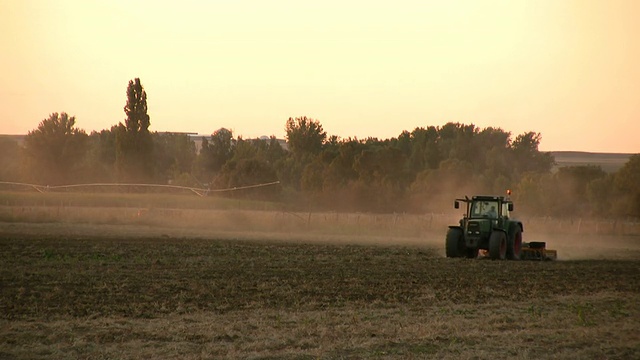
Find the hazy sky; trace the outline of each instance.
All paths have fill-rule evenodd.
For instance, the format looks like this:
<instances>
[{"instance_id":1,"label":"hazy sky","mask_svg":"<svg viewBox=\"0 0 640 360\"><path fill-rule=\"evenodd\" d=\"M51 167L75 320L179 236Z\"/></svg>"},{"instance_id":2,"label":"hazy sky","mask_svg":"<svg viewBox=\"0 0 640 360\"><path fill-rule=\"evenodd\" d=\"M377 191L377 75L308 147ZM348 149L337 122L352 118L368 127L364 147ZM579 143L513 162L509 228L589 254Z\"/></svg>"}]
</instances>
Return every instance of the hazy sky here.
<instances>
[{"instance_id":1,"label":"hazy sky","mask_svg":"<svg viewBox=\"0 0 640 360\"><path fill-rule=\"evenodd\" d=\"M515 135L528 131L542 132L541 150L571 150L639 153L640 145L640 0L426 1L332 1L227 0L211 1L52 0L48 1L0 0L0 134L25 134L53 112L66 112L77 117L77 126L88 131L105 129L124 120L127 81L139 76L147 92L152 130L210 133L223 126L246 138L267 135L284 136L285 120L290 117L307 116L319 120L329 135L388 138L419 126L442 125L449 121L504 128Z\"/></svg>"}]
</instances>

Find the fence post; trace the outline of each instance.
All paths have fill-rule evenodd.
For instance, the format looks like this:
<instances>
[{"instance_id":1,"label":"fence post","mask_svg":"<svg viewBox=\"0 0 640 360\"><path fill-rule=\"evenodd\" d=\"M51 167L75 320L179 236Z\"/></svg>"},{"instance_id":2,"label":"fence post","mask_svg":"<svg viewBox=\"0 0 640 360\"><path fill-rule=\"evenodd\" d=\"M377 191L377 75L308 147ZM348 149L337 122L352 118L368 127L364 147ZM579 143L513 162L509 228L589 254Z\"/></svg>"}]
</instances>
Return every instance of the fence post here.
<instances>
[{"instance_id":1,"label":"fence post","mask_svg":"<svg viewBox=\"0 0 640 360\"><path fill-rule=\"evenodd\" d=\"M581 230L582 218L580 218L578 222L577 231L578 234L580 234Z\"/></svg>"}]
</instances>

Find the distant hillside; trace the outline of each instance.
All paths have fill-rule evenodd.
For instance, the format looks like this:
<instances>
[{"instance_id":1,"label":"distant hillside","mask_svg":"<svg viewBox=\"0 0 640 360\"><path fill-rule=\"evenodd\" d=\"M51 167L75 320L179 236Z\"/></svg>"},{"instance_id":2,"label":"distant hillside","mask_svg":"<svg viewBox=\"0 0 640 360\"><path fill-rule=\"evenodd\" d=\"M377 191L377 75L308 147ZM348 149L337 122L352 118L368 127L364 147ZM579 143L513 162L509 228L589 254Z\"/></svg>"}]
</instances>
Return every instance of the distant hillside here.
<instances>
[{"instance_id":1,"label":"distant hillside","mask_svg":"<svg viewBox=\"0 0 640 360\"><path fill-rule=\"evenodd\" d=\"M632 154L610 153L595 153L571 151L552 151L551 153L554 157L557 164L555 168L569 166L591 165L600 166L604 171L612 173L620 169L628 160Z\"/></svg>"}]
</instances>

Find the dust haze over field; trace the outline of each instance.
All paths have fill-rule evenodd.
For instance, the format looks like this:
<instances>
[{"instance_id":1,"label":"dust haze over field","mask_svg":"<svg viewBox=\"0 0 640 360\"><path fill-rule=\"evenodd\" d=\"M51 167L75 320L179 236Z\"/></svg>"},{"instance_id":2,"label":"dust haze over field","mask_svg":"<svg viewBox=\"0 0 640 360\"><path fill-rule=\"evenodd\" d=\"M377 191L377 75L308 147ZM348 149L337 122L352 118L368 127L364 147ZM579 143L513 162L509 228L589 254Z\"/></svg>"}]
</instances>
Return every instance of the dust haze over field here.
<instances>
[{"instance_id":1,"label":"dust haze over field","mask_svg":"<svg viewBox=\"0 0 640 360\"><path fill-rule=\"evenodd\" d=\"M444 244L447 225L456 225L464 210L453 208L453 197L442 201L447 203L442 213L406 214L381 214L296 211L266 203L182 196L86 194L38 194L32 198L23 194L16 198L6 195L0 209L0 358L190 358L443 358L531 359L640 358L640 338L636 335L640 317L640 226L628 221L519 217L525 223L524 241L546 241L549 248L558 250L560 262L500 261L444 258Z\"/></svg>"},{"instance_id":2,"label":"dust haze over field","mask_svg":"<svg viewBox=\"0 0 640 360\"><path fill-rule=\"evenodd\" d=\"M319 243L377 245L385 246L398 245L414 246L433 249L444 257L444 240L448 226L457 224L464 211L463 209L453 209L453 200L449 201L447 213L419 214L378 214L323 212L298 212L282 210L204 209L193 209L190 201L178 200L163 204L166 208L144 207L30 206L0 206L0 218L7 222L1 224L0 229L7 233L43 235L67 235L113 237L132 236L136 237L161 236L176 238L227 238L304 243ZM545 241L549 248L558 250L559 260L602 259L619 259L640 257L640 224L632 222L596 220L563 220L533 217L517 217L517 210L513 215L524 223L523 241Z\"/></svg>"}]
</instances>

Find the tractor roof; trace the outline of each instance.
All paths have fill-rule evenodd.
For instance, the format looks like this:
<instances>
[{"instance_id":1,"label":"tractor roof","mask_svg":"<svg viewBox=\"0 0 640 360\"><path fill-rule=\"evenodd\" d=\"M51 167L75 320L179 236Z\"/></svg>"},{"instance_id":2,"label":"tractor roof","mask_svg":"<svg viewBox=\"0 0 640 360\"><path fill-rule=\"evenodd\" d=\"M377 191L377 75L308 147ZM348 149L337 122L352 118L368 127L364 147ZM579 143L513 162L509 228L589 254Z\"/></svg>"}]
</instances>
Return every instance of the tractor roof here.
<instances>
[{"instance_id":1,"label":"tractor roof","mask_svg":"<svg viewBox=\"0 0 640 360\"><path fill-rule=\"evenodd\" d=\"M509 201L509 200L502 196L487 196L481 195L483 196L474 196L473 195L472 200L487 201L500 201L502 202Z\"/></svg>"},{"instance_id":2,"label":"tractor roof","mask_svg":"<svg viewBox=\"0 0 640 360\"><path fill-rule=\"evenodd\" d=\"M470 198L466 196L465 195L465 199L461 198L456 199L456 201L460 201L468 203L475 201L498 201L502 203L508 203L512 202L510 198L508 197L500 196L478 195L477 195Z\"/></svg>"}]
</instances>

